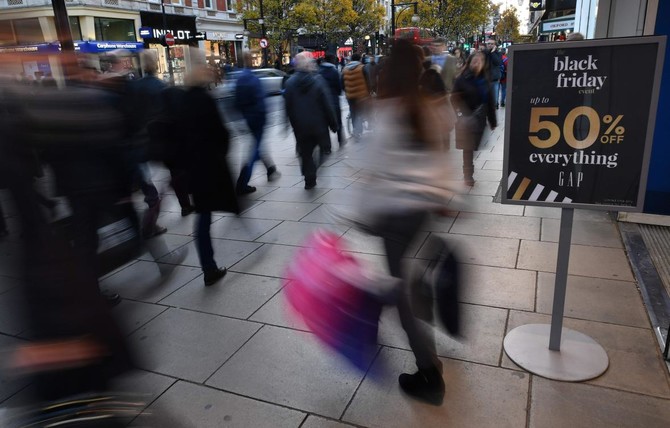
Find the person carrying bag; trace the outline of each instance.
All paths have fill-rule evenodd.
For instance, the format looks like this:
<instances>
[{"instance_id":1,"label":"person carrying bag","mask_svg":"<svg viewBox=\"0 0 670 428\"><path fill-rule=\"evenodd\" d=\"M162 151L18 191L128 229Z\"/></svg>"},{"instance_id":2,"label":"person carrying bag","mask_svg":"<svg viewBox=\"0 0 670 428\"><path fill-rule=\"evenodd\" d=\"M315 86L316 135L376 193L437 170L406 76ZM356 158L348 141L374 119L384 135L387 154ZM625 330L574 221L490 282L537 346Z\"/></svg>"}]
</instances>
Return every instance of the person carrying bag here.
<instances>
[{"instance_id":1,"label":"person carrying bag","mask_svg":"<svg viewBox=\"0 0 670 428\"><path fill-rule=\"evenodd\" d=\"M456 133L456 147L463 151L463 173L465 185L473 186L475 182L473 177L474 169L474 151L478 150L484 131L487 119L492 130L496 128L497 124L493 94L486 70L486 56L478 51L469 57L461 73L456 79L451 97L452 103L457 112Z\"/></svg>"}]
</instances>

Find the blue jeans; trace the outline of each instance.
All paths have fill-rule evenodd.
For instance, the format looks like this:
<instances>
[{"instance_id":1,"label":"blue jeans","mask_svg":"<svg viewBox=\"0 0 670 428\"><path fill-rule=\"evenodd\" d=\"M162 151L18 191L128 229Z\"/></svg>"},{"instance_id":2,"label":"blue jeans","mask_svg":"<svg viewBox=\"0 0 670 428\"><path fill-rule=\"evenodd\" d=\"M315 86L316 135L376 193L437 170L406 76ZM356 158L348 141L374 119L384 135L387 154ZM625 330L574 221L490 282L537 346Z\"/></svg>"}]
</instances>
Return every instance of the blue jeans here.
<instances>
[{"instance_id":1,"label":"blue jeans","mask_svg":"<svg viewBox=\"0 0 670 428\"><path fill-rule=\"evenodd\" d=\"M493 92L494 96L494 103L497 107L499 103L499 96L500 82L498 81L493 81L491 84L491 88Z\"/></svg>"},{"instance_id":2,"label":"blue jeans","mask_svg":"<svg viewBox=\"0 0 670 428\"><path fill-rule=\"evenodd\" d=\"M249 120L248 118L247 122L254 140L254 145L251 151L248 162L243 167L240 175L239 182L242 185L247 185L251 178L253 167L256 161L262 160L267 170L274 165L272 159L265 153L261 149L261 144L264 131L265 120Z\"/></svg>"},{"instance_id":3,"label":"blue jeans","mask_svg":"<svg viewBox=\"0 0 670 428\"><path fill-rule=\"evenodd\" d=\"M202 270L205 271L213 270L217 269L217 265L213 257L214 253L210 236L211 216L211 212L207 211L203 211L198 214L196 237L196 246Z\"/></svg>"}]
</instances>

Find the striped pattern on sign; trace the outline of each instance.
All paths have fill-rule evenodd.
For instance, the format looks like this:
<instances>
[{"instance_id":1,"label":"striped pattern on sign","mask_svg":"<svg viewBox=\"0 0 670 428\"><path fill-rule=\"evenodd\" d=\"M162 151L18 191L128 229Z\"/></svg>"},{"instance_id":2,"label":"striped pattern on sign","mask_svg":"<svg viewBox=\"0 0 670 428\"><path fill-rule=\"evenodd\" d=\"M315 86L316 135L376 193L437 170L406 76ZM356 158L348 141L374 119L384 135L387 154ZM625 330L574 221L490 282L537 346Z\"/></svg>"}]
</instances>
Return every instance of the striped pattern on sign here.
<instances>
[{"instance_id":1,"label":"striped pattern on sign","mask_svg":"<svg viewBox=\"0 0 670 428\"><path fill-rule=\"evenodd\" d=\"M537 201L567 203L572 203L572 199L566 196L561 195L555 191L547 188L543 185L539 183L535 183L529 178L519 176L516 172L512 171L508 174L507 192L508 198L514 200Z\"/></svg>"}]
</instances>

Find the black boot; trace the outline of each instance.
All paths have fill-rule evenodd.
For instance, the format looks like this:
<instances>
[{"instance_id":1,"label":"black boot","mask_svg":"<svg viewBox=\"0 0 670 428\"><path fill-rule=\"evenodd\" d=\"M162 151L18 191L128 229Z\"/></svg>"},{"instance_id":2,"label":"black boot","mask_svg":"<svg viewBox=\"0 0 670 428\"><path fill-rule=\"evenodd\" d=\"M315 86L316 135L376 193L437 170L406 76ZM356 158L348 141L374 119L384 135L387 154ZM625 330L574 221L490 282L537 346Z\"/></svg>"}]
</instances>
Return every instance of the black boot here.
<instances>
[{"instance_id":1,"label":"black boot","mask_svg":"<svg viewBox=\"0 0 670 428\"><path fill-rule=\"evenodd\" d=\"M226 275L228 269L224 268L215 268L217 269L208 270L204 271L204 280L205 286L211 286L217 282Z\"/></svg>"},{"instance_id":2,"label":"black boot","mask_svg":"<svg viewBox=\"0 0 670 428\"><path fill-rule=\"evenodd\" d=\"M236 191L238 195L245 195L256 191L256 187L247 185L250 178L251 174L250 168L248 166L244 166L238 178L236 186Z\"/></svg>"},{"instance_id":3,"label":"black boot","mask_svg":"<svg viewBox=\"0 0 670 428\"><path fill-rule=\"evenodd\" d=\"M419 400L435 405L441 405L443 401L445 392L445 386L444 381L440 372L436 367L429 369L421 369L413 374L401 374L399 377L399 382L402 390L407 394Z\"/></svg>"}]
</instances>

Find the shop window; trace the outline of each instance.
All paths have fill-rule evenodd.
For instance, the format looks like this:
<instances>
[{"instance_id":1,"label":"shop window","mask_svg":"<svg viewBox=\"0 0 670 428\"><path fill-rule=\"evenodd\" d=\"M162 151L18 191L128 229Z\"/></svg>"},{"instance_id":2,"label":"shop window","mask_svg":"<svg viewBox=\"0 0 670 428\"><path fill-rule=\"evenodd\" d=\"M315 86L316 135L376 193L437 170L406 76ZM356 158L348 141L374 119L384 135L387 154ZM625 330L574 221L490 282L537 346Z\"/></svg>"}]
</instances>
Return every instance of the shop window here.
<instances>
[{"instance_id":1,"label":"shop window","mask_svg":"<svg viewBox=\"0 0 670 428\"><path fill-rule=\"evenodd\" d=\"M15 40L14 35L12 27L12 20L5 20L0 22L0 46L7 45L15 45Z\"/></svg>"},{"instance_id":2,"label":"shop window","mask_svg":"<svg viewBox=\"0 0 670 428\"><path fill-rule=\"evenodd\" d=\"M28 19L13 20L15 38L18 45L22 45L36 43L43 43L45 40L39 22L38 18L32 18Z\"/></svg>"},{"instance_id":3,"label":"shop window","mask_svg":"<svg viewBox=\"0 0 670 428\"><path fill-rule=\"evenodd\" d=\"M94 20L96 36L96 40L101 41L136 41L134 21L121 19L101 18L96 17Z\"/></svg>"},{"instance_id":4,"label":"shop window","mask_svg":"<svg viewBox=\"0 0 670 428\"><path fill-rule=\"evenodd\" d=\"M82 40L82 35L80 25L79 17L77 16L70 16L69 19L71 35L73 40Z\"/></svg>"}]
</instances>

